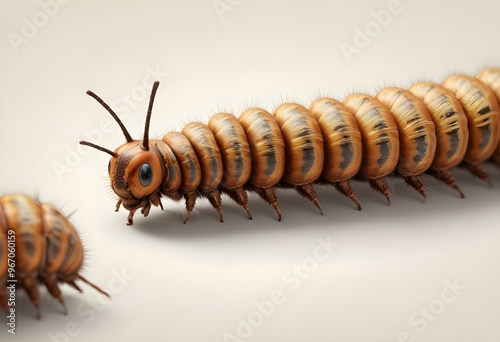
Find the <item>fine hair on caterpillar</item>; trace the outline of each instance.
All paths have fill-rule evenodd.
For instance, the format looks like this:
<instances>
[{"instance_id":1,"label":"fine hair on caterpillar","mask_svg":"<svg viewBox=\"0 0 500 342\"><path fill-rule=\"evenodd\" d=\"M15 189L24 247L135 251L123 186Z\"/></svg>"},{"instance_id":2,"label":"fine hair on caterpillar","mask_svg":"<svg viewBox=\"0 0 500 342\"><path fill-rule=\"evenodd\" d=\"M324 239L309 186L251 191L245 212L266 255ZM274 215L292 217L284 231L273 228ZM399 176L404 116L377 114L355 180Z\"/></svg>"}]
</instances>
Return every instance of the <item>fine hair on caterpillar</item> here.
<instances>
[{"instance_id":1,"label":"fine hair on caterpillar","mask_svg":"<svg viewBox=\"0 0 500 342\"><path fill-rule=\"evenodd\" d=\"M67 218L60 213L53 205L41 203L25 195L19 194L11 194L0 197L0 307L8 314L10 305L7 285L17 288L23 288L36 309L37 317L40 318L40 298L37 284L44 284L51 296L58 300L66 312L66 307L58 283L66 283L78 291L83 292L76 281L84 282L109 298L108 294L82 276L80 272L84 261L84 249L77 231Z\"/></svg>"},{"instance_id":2,"label":"fine hair on caterpillar","mask_svg":"<svg viewBox=\"0 0 500 342\"><path fill-rule=\"evenodd\" d=\"M225 194L245 209L248 219L252 218L248 204L248 191L253 191L274 208L281 222L281 213L276 195L276 188L291 188L310 201L323 213L313 184L331 185L348 198L361 210L361 206L350 184L351 179L367 181L372 189L382 194L390 204L390 192L385 177L391 175L401 178L425 198L427 193L419 175L429 174L455 190L461 198L465 197L450 170L456 166L463 166L475 176L491 184L483 163L492 160L500 165L500 69L486 69L474 77L465 75L451 75L442 84L419 82L406 89L391 87L384 88L374 96L363 94L351 94L341 102L330 98L319 98L306 108L296 103L282 103L272 114L261 108L249 108L238 117L228 113L218 113L212 116L206 125L199 122L190 122L179 132L169 132L161 140L149 139L149 127L154 99L159 83L154 83L147 112L143 140L134 140L113 110L99 97L90 91L86 93L95 99L111 114L122 130L127 142L113 151L86 141L79 142L111 155L108 170L112 189L119 197L116 210L122 205L129 211L127 224L132 226L134 213L139 209L144 216L148 215L152 205L162 207L161 197L165 196L176 201L185 200L187 213L184 223L188 222L198 196L207 198L223 223L221 193Z\"/></svg>"}]
</instances>

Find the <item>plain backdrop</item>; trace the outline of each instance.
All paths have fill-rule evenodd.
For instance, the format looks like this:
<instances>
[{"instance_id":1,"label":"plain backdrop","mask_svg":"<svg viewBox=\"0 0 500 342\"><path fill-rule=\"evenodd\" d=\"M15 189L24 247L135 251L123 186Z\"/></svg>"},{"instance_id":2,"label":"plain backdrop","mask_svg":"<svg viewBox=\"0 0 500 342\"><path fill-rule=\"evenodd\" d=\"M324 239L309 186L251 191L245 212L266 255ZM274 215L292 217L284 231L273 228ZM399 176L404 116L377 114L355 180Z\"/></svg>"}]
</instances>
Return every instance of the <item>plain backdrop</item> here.
<instances>
[{"instance_id":1,"label":"plain backdrop","mask_svg":"<svg viewBox=\"0 0 500 342\"><path fill-rule=\"evenodd\" d=\"M500 275L499 222L500 171L492 165L487 166L495 185L491 188L459 168L454 171L467 198L461 200L454 191L424 175L429 198L425 201L399 179L389 180L393 194L391 207L365 184L353 183L364 210L358 212L352 203L328 186L317 190L326 215L320 216L314 206L289 190L277 193L284 219L278 223L273 209L251 194L252 221L246 219L244 211L227 198L223 197L224 224L206 201L201 199L188 225L183 225L184 205L164 199L165 212L155 207L147 219L137 213L134 226L126 226L126 211L114 212L116 198L110 191L107 173L108 154L78 146L78 140L87 139L113 150L125 141L120 131L104 109L84 93L91 88L117 110L134 138L141 138L152 80L160 80L151 126L151 137L159 137L194 120L208 121L209 116L223 110L239 115L246 107L258 106L271 110L288 100L308 106L318 95L341 99L354 92L374 94L384 86L406 87L419 80L443 81L451 73L475 74L486 67L499 67L500 5L499 1L286 1L241 0L153 1L0 1L0 6L0 194L23 192L54 204L71 217L81 232L88 251L83 274L113 295L110 302L86 285L83 295L63 285L68 315L42 290L42 320L36 320L34 309L22 291L17 293L17 335L8 335L5 323L0 328L1 341L360 341L468 341L487 342L500 340Z\"/></svg>"}]
</instances>

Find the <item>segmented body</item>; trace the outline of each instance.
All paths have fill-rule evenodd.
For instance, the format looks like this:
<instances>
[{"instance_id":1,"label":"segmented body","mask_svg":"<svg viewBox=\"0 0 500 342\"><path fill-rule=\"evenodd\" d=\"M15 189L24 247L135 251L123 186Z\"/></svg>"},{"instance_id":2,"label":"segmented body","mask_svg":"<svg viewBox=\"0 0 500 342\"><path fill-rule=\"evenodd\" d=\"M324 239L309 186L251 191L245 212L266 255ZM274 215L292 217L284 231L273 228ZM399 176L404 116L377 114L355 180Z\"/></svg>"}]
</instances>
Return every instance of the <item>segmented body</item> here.
<instances>
[{"instance_id":1,"label":"segmented body","mask_svg":"<svg viewBox=\"0 0 500 342\"><path fill-rule=\"evenodd\" d=\"M47 288L48 292L64 306L61 292L58 286L58 282L66 283L80 291L82 291L74 281L82 280L101 292L106 294L90 283L79 274L84 259L84 250L77 232L71 223L56 208L49 204L41 204L27 196L19 194L0 196L0 305L5 311L9 311L7 287L7 283L11 286L24 289L35 306L39 317L40 300L39 299L38 284L42 282Z\"/></svg>"},{"instance_id":2,"label":"segmented body","mask_svg":"<svg viewBox=\"0 0 500 342\"><path fill-rule=\"evenodd\" d=\"M384 177L392 174L403 179L425 197L424 186L418 176L427 172L454 188L464 197L450 170L461 163L478 177L490 182L482 163L492 158L500 162L500 69L489 69L480 73L476 78L463 75L452 75L440 85L428 82L417 83L408 90L393 87L381 90L375 97L363 94L353 94L342 102L327 98L318 99L307 109L296 103L284 103L271 114L260 108L248 108L239 118L227 113L220 113L213 116L206 125L198 122L187 124L181 133L170 132L161 140L149 140L147 131L156 87L152 94L146 127L145 138L141 141L132 139L121 122L108 106L92 92L88 93L107 108L121 126L129 142L113 152L87 142L81 142L113 155L110 169L111 185L120 198L118 205L123 204L130 212L127 224L131 224L134 213L139 207L146 216L151 204L159 205L162 194L177 201L185 197L187 210L187 221L199 196L207 197L222 219L221 193L225 193L244 208L251 219L246 191L253 191L274 207L280 220L281 216L275 192L275 188L292 188L311 201L322 211L313 184L332 184L361 208L349 183L352 178L367 180L373 189L383 194L389 200L391 195ZM137 186L138 179L143 180L138 165L152 171L144 186Z\"/></svg>"}]
</instances>

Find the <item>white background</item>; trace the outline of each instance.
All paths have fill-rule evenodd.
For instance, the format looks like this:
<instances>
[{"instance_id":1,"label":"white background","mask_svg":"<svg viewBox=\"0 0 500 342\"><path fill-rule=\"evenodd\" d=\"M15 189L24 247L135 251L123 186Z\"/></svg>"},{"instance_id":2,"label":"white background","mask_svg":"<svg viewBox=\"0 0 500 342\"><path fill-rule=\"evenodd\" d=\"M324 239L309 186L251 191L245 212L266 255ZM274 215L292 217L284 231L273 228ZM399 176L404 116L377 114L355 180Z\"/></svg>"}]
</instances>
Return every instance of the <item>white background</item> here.
<instances>
[{"instance_id":1,"label":"white background","mask_svg":"<svg viewBox=\"0 0 500 342\"><path fill-rule=\"evenodd\" d=\"M82 296L65 285L62 290L70 313L64 317L58 304L44 292L40 322L26 296L18 292L17 335L10 336L5 325L0 328L1 340L74 341L223 341L225 332L242 339L236 341L396 341L403 330L415 341L498 341L500 312L498 201L500 193L499 169L488 166L495 187L491 188L459 169L454 171L467 197L461 201L454 191L425 176L429 196L426 202L400 181L392 180L392 206L362 183L353 184L364 209L360 212L331 187L317 190L326 215L320 216L314 206L288 190L278 192L284 220L277 223L273 209L252 195L250 206L254 219L247 221L243 210L223 197L224 225L206 201L201 200L187 227L183 225L184 205L164 200L165 212L155 208L147 219L136 214L134 227L126 227L126 211L114 212L115 198L109 189L106 169L109 156L96 150L77 150L79 139L89 139L113 150L125 140L114 123L104 135L109 114L84 92L91 88L118 110L133 137L141 139L151 82L148 70L159 70L160 85L153 114L151 136L158 137L193 120L207 121L210 115L223 110L238 114L252 104L271 110L284 101L296 101L307 106L320 94L342 99L349 93L361 91L372 94L385 85L408 86L416 80L440 81L453 72L474 74L486 67L499 67L500 3L496 1L400 1L399 9L377 33L372 12L387 9L389 1L306 1L221 0L232 9L219 14L211 1L72 1L44 16L39 1L0 1L0 150L1 162L0 193L22 192L54 203L67 214L77 209L73 219L82 233L89 252L84 275L112 293L112 301L97 305L100 295L87 286ZM296 291L282 277L313 256L319 239L335 241L340 246L302 281ZM240 320L260 319L254 301L263 302L276 290L283 292L283 302L243 337ZM364 31L367 24L373 38L348 60L341 51L341 43L354 44L356 28ZM466 288L451 302L446 282L457 282ZM29 33L27 21L43 26ZM24 34L28 36L17 44L10 41ZM116 274L124 272L128 278L120 282ZM423 319L421 308L429 311L429 318ZM65 173L54 170L66 164ZM121 98L132 98L128 105Z\"/></svg>"}]
</instances>

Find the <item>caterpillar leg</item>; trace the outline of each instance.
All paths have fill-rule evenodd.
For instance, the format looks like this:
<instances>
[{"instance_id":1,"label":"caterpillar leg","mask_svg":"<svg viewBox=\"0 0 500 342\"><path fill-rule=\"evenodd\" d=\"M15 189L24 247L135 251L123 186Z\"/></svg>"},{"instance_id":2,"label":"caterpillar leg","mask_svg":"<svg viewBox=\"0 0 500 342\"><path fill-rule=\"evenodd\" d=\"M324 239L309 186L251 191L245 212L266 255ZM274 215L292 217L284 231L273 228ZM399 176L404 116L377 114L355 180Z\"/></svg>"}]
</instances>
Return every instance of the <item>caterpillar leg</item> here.
<instances>
[{"instance_id":1,"label":"caterpillar leg","mask_svg":"<svg viewBox=\"0 0 500 342\"><path fill-rule=\"evenodd\" d=\"M488 185L492 186L492 184L488 174L485 169L483 163L472 164L465 162L467 163L464 163L465 168L475 176L487 183Z\"/></svg>"},{"instance_id":2,"label":"caterpillar leg","mask_svg":"<svg viewBox=\"0 0 500 342\"><path fill-rule=\"evenodd\" d=\"M93 288L100 293L104 295L109 298L111 298L109 294L85 278L82 275L78 274L76 278ZM82 292L82 290L73 282L73 283L80 292Z\"/></svg>"},{"instance_id":3,"label":"caterpillar leg","mask_svg":"<svg viewBox=\"0 0 500 342\"><path fill-rule=\"evenodd\" d=\"M37 319L41 319L40 308L40 303L39 292L37 286L37 282L35 278L27 278L23 280L23 287L25 290L30 300L33 304L35 306L36 312L36 317Z\"/></svg>"},{"instance_id":4,"label":"caterpillar leg","mask_svg":"<svg viewBox=\"0 0 500 342\"><path fill-rule=\"evenodd\" d=\"M422 195L424 200L426 199L426 195L423 184L418 176L411 176L407 177L404 177L406 184L410 186Z\"/></svg>"},{"instance_id":5,"label":"caterpillar leg","mask_svg":"<svg viewBox=\"0 0 500 342\"><path fill-rule=\"evenodd\" d=\"M278 221L282 221L282 217L278 202L276 195L275 188L274 186L270 186L272 187L264 188L253 187L249 190L256 192L259 196L259 197L272 206L275 210L277 214Z\"/></svg>"},{"instance_id":6,"label":"caterpillar leg","mask_svg":"<svg viewBox=\"0 0 500 342\"><path fill-rule=\"evenodd\" d=\"M118 201L115 208L115 212L118 212L120 208L121 204L122 206L122 201L121 199L119 200Z\"/></svg>"},{"instance_id":7,"label":"caterpillar leg","mask_svg":"<svg viewBox=\"0 0 500 342\"><path fill-rule=\"evenodd\" d=\"M432 170L430 169L426 172L431 175L440 181L452 188L456 190L459 194L461 198L464 198L465 196L461 189L459 187L456 182L456 180L450 170Z\"/></svg>"},{"instance_id":8,"label":"caterpillar leg","mask_svg":"<svg viewBox=\"0 0 500 342\"><path fill-rule=\"evenodd\" d=\"M241 188L229 189L222 189L223 193L227 194L231 199L244 208L247 214L248 219L252 220L252 217L248 207L248 197L247 193L244 189L240 187Z\"/></svg>"},{"instance_id":9,"label":"caterpillar leg","mask_svg":"<svg viewBox=\"0 0 500 342\"><path fill-rule=\"evenodd\" d=\"M186 208L187 214L185 219L183 222L185 225L188 222L192 212L195 206L196 200L196 196L195 192L188 192L183 194L185 199Z\"/></svg>"},{"instance_id":10,"label":"caterpillar leg","mask_svg":"<svg viewBox=\"0 0 500 342\"><path fill-rule=\"evenodd\" d=\"M384 177L380 177L382 178L373 179L369 179L369 183L372 189L384 195L389 205L390 205L390 198L391 194L386 181Z\"/></svg>"},{"instance_id":11,"label":"caterpillar leg","mask_svg":"<svg viewBox=\"0 0 500 342\"><path fill-rule=\"evenodd\" d=\"M133 217L135 213L135 211L138 209L129 209L129 213L127 219L127 225L129 226L133 225Z\"/></svg>"},{"instance_id":12,"label":"caterpillar leg","mask_svg":"<svg viewBox=\"0 0 500 342\"><path fill-rule=\"evenodd\" d=\"M312 183L308 184L294 187L297 192L305 198L308 199L315 204L315 205L318 209L321 215L323 215L323 211L321 205L319 204L317 195Z\"/></svg>"},{"instance_id":13,"label":"caterpillar leg","mask_svg":"<svg viewBox=\"0 0 500 342\"><path fill-rule=\"evenodd\" d=\"M357 207L359 211L362 209L360 203L355 195L353 190L349 182L350 181L339 181L341 182L336 182L334 185L337 190L342 194L348 198L352 200Z\"/></svg>"},{"instance_id":14,"label":"caterpillar leg","mask_svg":"<svg viewBox=\"0 0 500 342\"><path fill-rule=\"evenodd\" d=\"M83 291L72 279L71 281L67 281L67 284L74 288L76 290L80 293L83 293Z\"/></svg>"},{"instance_id":15,"label":"caterpillar leg","mask_svg":"<svg viewBox=\"0 0 500 342\"><path fill-rule=\"evenodd\" d=\"M217 211L219 215L219 218L220 222L224 222L222 212L222 208L221 210L222 203L220 191L216 189L209 192L202 193L208 198L208 199L211 204Z\"/></svg>"},{"instance_id":16,"label":"caterpillar leg","mask_svg":"<svg viewBox=\"0 0 500 342\"><path fill-rule=\"evenodd\" d=\"M57 284L57 278L55 277L44 277L42 276L41 278L47 289L53 298L57 299L62 306L64 311L64 314L67 315L67 309L64 301L62 297L62 293Z\"/></svg>"}]
</instances>

